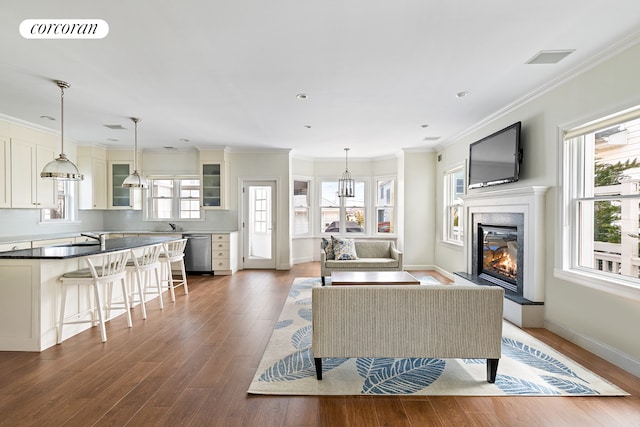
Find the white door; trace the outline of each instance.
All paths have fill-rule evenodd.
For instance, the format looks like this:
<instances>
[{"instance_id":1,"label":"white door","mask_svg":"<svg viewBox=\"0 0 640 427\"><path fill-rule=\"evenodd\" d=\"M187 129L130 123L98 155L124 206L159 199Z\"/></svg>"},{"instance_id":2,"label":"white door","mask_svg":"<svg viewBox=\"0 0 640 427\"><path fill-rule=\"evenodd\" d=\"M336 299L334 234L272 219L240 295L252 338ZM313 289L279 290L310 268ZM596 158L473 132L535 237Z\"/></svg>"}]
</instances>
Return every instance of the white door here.
<instances>
[{"instance_id":1,"label":"white door","mask_svg":"<svg viewBox=\"0 0 640 427\"><path fill-rule=\"evenodd\" d=\"M274 209L276 197L276 181L245 181L243 187L243 234L244 238L243 245L243 268L252 269L275 269L276 265L275 227L276 223Z\"/></svg>"}]
</instances>

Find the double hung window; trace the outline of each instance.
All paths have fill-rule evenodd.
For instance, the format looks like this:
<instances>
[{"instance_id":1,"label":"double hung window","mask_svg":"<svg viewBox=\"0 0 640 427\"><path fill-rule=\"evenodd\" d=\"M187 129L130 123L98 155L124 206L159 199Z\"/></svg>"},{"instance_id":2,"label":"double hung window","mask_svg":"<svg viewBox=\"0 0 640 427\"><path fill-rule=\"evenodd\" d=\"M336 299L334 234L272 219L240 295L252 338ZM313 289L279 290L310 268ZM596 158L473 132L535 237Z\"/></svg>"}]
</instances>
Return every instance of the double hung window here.
<instances>
[{"instance_id":1,"label":"double hung window","mask_svg":"<svg viewBox=\"0 0 640 427\"><path fill-rule=\"evenodd\" d=\"M310 223L310 195L309 191L311 182L308 180L294 180L293 187L293 216L294 236L305 236L311 234Z\"/></svg>"},{"instance_id":2,"label":"double hung window","mask_svg":"<svg viewBox=\"0 0 640 427\"><path fill-rule=\"evenodd\" d=\"M355 197L338 197L338 180L326 180L320 182L320 210L321 232L326 233L366 233L366 219L367 213L366 202L366 182L362 180L355 180Z\"/></svg>"},{"instance_id":3,"label":"double hung window","mask_svg":"<svg viewBox=\"0 0 640 427\"><path fill-rule=\"evenodd\" d=\"M41 209L41 222L62 222L75 220L77 208L75 205L75 181L55 180L56 204L56 208L47 208Z\"/></svg>"},{"instance_id":4,"label":"double hung window","mask_svg":"<svg viewBox=\"0 0 640 427\"><path fill-rule=\"evenodd\" d=\"M564 210L563 270L585 273L606 286L606 282L621 284L640 289L640 108L607 117L566 132L564 138L563 192Z\"/></svg>"},{"instance_id":5,"label":"double hung window","mask_svg":"<svg viewBox=\"0 0 640 427\"><path fill-rule=\"evenodd\" d=\"M376 213L377 225L376 229L377 233L394 233L395 221L395 180L392 178L376 179Z\"/></svg>"},{"instance_id":6,"label":"double hung window","mask_svg":"<svg viewBox=\"0 0 640 427\"><path fill-rule=\"evenodd\" d=\"M444 204L445 210L443 223L444 227L443 234L443 240L447 242L459 245L463 244L463 209L461 196L465 193L465 169L463 164L446 171L444 175Z\"/></svg>"},{"instance_id":7,"label":"double hung window","mask_svg":"<svg viewBox=\"0 0 640 427\"><path fill-rule=\"evenodd\" d=\"M180 220L197 219L201 218L200 199L200 180L188 178L159 178L155 179L149 179L149 196L147 202L147 219L167 220L171 219Z\"/></svg>"}]
</instances>

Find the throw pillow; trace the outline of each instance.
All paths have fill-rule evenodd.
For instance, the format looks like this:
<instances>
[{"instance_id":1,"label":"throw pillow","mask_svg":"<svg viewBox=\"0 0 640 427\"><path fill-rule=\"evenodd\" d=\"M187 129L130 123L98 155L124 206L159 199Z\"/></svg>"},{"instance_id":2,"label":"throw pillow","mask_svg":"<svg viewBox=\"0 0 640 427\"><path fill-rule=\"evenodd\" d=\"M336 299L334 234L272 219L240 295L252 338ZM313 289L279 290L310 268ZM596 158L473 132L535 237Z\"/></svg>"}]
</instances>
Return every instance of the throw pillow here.
<instances>
[{"instance_id":1,"label":"throw pillow","mask_svg":"<svg viewBox=\"0 0 640 427\"><path fill-rule=\"evenodd\" d=\"M334 255L336 260L357 260L358 258L355 247L355 244L353 239L336 238L331 235L333 245Z\"/></svg>"},{"instance_id":2,"label":"throw pillow","mask_svg":"<svg viewBox=\"0 0 640 427\"><path fill-rule=\"evenodd\" d=\"M321 246L321 248L325 251L327 260L333 260L335 259L333 246L333 242L331 239L327 239L324 237L322 237Z\"/></svg>"}]
</instances>

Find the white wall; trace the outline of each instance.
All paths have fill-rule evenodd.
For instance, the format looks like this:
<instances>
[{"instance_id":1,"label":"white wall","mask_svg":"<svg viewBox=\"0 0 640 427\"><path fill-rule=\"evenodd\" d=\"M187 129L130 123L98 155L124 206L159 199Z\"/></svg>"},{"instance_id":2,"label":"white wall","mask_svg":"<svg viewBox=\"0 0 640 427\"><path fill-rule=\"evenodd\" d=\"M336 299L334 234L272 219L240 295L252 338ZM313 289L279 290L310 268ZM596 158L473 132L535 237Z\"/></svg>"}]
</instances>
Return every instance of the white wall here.
<instances>
[{"instance_id":1,"label":"white wall","mask_svg":"<svg viewBox=\"0 0 640 427\"><path fill-rule=\"evenodd\" d=\"M454 164L467 158L470 143L516 121L523 121L524 160L521 181L506 185L502 188L538 185L552 186L546 198L547 205L545 288L545 326L550 329L640 376L640 341L636 330L640 322L640 302L619 297L555 278L552 270L560 267L561 251L561 236L559 174L561 146L558 129L579 124L636 105L640 104L640 45L636 45L519 107L455 142L442 151L443 161L437 165L437 226L442 224L442 173L448 165ZM443 244L438 238L436 242L435 263L450 272L464 270L462 249ZM490 191L495 188L474 191Z\"/></svg>"}]
</instances>

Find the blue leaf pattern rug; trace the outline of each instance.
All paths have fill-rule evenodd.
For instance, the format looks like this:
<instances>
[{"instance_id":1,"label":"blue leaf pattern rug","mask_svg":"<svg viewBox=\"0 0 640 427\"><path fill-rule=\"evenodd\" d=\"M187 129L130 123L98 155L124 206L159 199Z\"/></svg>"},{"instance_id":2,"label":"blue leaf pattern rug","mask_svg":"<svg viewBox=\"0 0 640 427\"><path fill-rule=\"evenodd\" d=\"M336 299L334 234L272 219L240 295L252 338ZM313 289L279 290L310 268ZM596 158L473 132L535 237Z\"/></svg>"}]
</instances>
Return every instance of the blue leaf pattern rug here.
<instances>
[{"instance_id":1,"label":"blue leaf pattern rug","mask_svg":"<svg viewBox=\"0 0 640 427\"><path fill-rule=\"evenodd\" d=\"M495 384L486 383L486 361L482 359L393 358L323 358L323 380L317 381L311 345L311 287L320 285L320 278L297 278L292 285L287 299L248 392L255 394L301 395L452 395L485 396L508 395L545 396L628 395L624 391L581 366L508 322L503 323L502 353Z\"/></svg>"}]
</instances>

